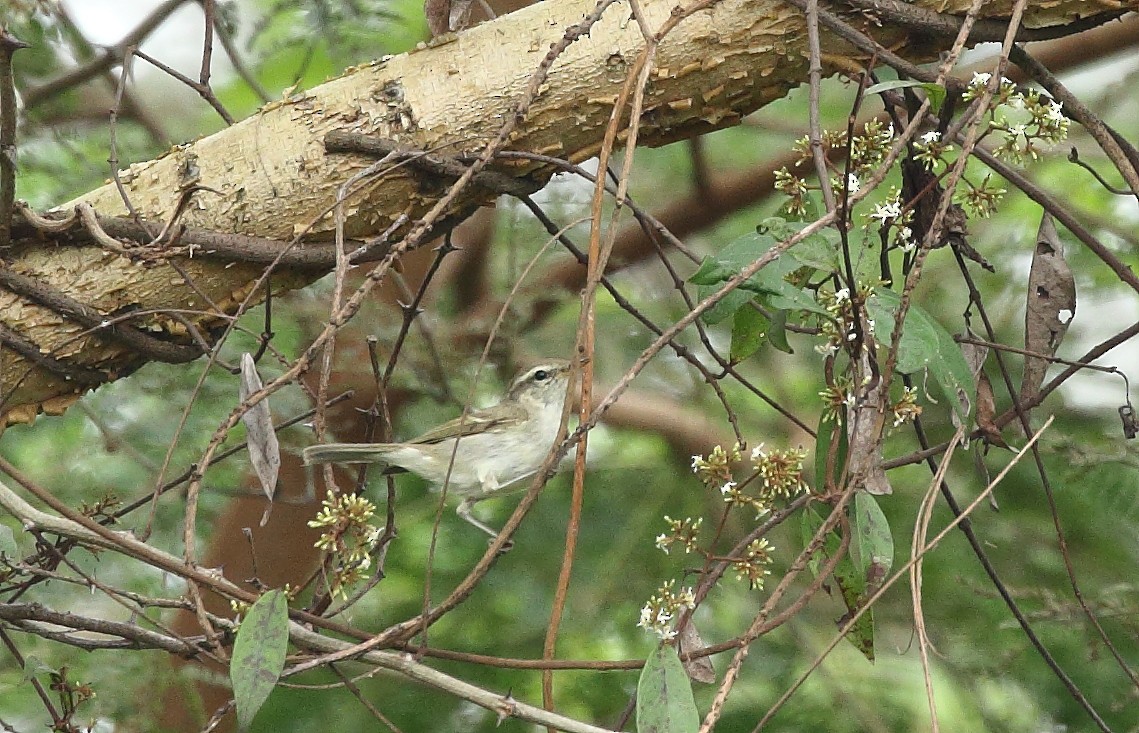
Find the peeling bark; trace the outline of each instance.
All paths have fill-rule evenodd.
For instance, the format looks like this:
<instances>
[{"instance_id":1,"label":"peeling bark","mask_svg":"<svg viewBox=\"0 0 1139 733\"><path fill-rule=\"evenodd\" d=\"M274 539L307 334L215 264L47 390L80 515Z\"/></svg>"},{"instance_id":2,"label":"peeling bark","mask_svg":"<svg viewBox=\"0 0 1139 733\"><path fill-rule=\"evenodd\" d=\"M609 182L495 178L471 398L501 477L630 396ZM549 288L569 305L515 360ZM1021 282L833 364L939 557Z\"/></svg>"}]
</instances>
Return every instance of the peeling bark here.
<instances>
[{"instance_id":1,"label":"peeling bark","mask_svg":"<svg viewBox=\"0 0 1139 733\"><path fill-rule=\"evenodd\" d=\"M475 152L496 134L521 97L534 69L553 43L594 7L592 0L547 0L406 54L358 66L326 84L268 104L252 117L209 137L173 149L156 160L130 166L121 176L134 208L149 221L167 222L187 189L201 185L180 221L195 228L288 241L303 233L298 246L325 244L333 237L330 211L342 182L374 161L357 156L325 153L322 140L328 131L345 130L386 137L416 149L447 153ZM752 111L780 97L807 77L806 30L798 10L777 0L724 0L687 18L659 44L637 143L657 145L733 124ZM213 306L230 313L248 294L264 266L185 257L178 262L197 290L168 264L141 264L93 245L62 248L27 239L14 245L9 266L107 315L131 309L152 313L130 321L151 334L189 342L184 324L162 312L188 309L202 313L189 319L205 330L218 322ZM615 97L644 42L626 3L616 3L589 32L560 55L541 91L512 137L508 147L581 161L597 153ZM56 359L103 370L108 381L131 372L144 360L137 354L11 292L0 290L0 313L6 326ZM30 421L39 411L60 412L85 388L7 348L0 350L1 423ZM366 188L347 202L347 236L366 237L385 230L403 213L413 221L436 201L445 187L403 171ZM1025 16L1028 27L1058 25L1089 14L1139 8L1139 1L1035 0ZM913 61L930 60L947 42L908 38L902 30L870 25L861 11L848 16L883 43ZM110 183L60 208L87 201L104 217L127 214L116 188ZM677 0L642 0L643 11L654 28L667 21ZM280 290L304 286L320 274L301 270L274 275L273 287ZM963 13L969 2L924 0L918 3L944 13ZM823 31L822 46L830 57L849 57L849 47ZM982 16L999 19L1010 11L1010 0L997 0L983 4ZM477 188L457 202L454 215L465 215L482 203ZM552 171L500 164L499 171L548 179Z\"/></svg>"}]
</instances>

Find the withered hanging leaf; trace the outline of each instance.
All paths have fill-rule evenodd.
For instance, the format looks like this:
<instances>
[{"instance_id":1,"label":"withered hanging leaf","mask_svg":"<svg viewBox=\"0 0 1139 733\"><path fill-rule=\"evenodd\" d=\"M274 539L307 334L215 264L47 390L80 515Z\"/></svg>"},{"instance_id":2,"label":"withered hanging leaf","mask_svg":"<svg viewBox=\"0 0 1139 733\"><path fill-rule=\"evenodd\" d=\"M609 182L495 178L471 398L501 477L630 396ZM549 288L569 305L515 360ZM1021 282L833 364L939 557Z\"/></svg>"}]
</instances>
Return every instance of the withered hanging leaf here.
<instances>
[{"instance_id":1,"label":"withered hanging leaf","mask_svg":"<svg viewBox=\"0 0 1139 733\"><path fill-rule=\"evenodd\" d=\"M873 495L887 495L892 493L892 488L882 466L882 448L885 435L885 415L878 409L882 388L880 383L867 390L858 406L851 410L848 420L848 469L851 483L858 489ZM870 378L871 366L865 352L859 360L856 376L856 384Z\"/></svg>"},{"instance_id":2,"label":"withered hanging leaf","mask_svg":"<svg viewBox=\"0 0 1139 733\"><path fill-rule=\"evenodd\" d=\"M982 367L987 357L989 350L986 346L965 342L960 344L961 353L971 373L974 385L979 386L979 377L982 373ZM952 423L955 428L962 427L961 415L969 415L974 406L970 402L973 397L964 389L959 387L955 390L960 408L951 414Z\"/></svg>"},{"instance_id":3,"label":"withered hanging leaf","mask_svg":"<svg viewBox=\"0 0 1139 733\"><path fill-rule=\"evenodd\" d=\"M1006 448L1010 448L1002 436L1000 427L995 422L996 413L994 392L990 381L985 372L981 371L978 376L977 389L976 421L978 427L982 432L986 441L991 444Z\"/></svg>"},{"instance_id":4,"label":"withered hanging leaf","mask_svg":"<svg viewBox=\"0 0 1139 733\"><path fill-rule=\"evenodd\" d=\"M241 419L246 428L250 460L266 496L272 501L275 493L276 483L281 462L278 440L273 427L268 400L265 399L246 412ZM239 395L242 403L262 388L262 382L257 372L252 356L248 353L243 353L241 361L241 372L239 388Z\"/></svg>"},{"instance_id":5,"label":"withered hanging leaf","mask_svg":"<svg viewBox=\"0 0 1139 733\"><path fill-rule=\"evenodd\" d=\"M1055 354L1075 313L1076 297L1074 277L1063 255L1063 248L1051 216L1045 211L1038 232L1036 246L1029 275L1025 329L1025 349L1051 357ZM1049 364L1047 359L1039 357L1026 357L1020 395L1020 401L1033 401L1037 398Z\"/></svg>"},{"instance_id":6,"label":"withered hanging leaf","mask_svg":"<svg viewBox=\"0 0 1139 733\"><path fill-rule=\"evenodd\" d=\"M710 657L706 656L685 659L685 656L704 649L706 645L700 636L693 620L691 618L684 625L678 636L678 651L684 669L691 680L709 685L716 681L716 675Z\"/></svg>"}]
</instances>

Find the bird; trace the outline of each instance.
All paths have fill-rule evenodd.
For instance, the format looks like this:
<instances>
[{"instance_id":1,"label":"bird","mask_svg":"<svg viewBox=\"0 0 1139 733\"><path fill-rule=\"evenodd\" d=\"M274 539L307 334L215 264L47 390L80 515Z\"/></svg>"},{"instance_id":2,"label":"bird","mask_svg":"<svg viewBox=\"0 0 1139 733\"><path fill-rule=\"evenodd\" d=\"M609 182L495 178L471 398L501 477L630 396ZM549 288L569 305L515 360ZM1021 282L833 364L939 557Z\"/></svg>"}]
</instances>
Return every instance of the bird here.
<instances>
[{"instance_id":1,"label":"bird","mask_svg":"<svg viewBox=\"0 0 1139 733\"><path fill-rule=\"evenodd\" d=\"M385 473L408 471L419 475L438 488L446 484L448 493L462 498L456 509L458 516L493 537L499 533L472 515L472 507L481 500L510 491L511 486L537 472L554 444L559 431L571 373L571 362L559 359L548 359L517 373L501 402L484 409L472 409L465 415L442 424L408 442L390 443L333 443L309 446L302 451L305 465L329 463L373 463L387 466Z\"/></svg>"}]
</instances>

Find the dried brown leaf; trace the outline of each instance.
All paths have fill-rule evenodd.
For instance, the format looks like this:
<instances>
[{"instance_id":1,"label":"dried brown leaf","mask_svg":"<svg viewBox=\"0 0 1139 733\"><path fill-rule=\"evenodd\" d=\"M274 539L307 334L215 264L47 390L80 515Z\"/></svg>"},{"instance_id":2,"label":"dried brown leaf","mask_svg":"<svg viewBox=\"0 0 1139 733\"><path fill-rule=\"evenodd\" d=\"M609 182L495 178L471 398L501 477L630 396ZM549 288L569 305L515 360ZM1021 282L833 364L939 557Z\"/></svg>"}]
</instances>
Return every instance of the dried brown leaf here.
<instances>
[{"instance_id":1,"label":"dried brown leaf","mask_svg":"<svg viewBox=\"0 0 1139 733\"><path fill-rule=\"evenodd\" d=\"M977 384L979 376L983 373L982 368L989 351L989 347L966 342L959 345L965 361L971 372L974 383ZM952 425L956 428L961 427L961 419L959 415L969 415L974 407L970 403L970 396L963 388L958 388L956 392L958 401L961 407L960 411L955 410L951 412Z\"/></svg>"},{"instance_id":2,"label":"dried brown leaf","mask_svg":"<svg viewBox=\"0 0 1139 733\"><path fill-rule=\"evenodd\" d=\"M274 497L277 479L281 463L279 444L272 422L268 399L263 399L243 415L241 419L246 428L250 461L258 477L264 492L271 502ZM239 395L242 402L246 401L251 395L262 389L262 382L256 370L255 362L249 353L243 353L241 361L241 371L239 387Z\"/></svg>"},{"instance_id":3,"label":"dried brown leaf","mask_svg":"<svg viewBox=\"0 0 1139 733\"><path fill-rule=\"evenodd\" d=\"M684 625L678 636L678 652L681 658L682 665L688 677L694 681L712 685L716 680L715 670L709 657L684 658L688 655L704 649L706 645L699 634L692 619L690 619Z\"/></svg>"},{"instance_id":4,"label":"dried brown leaf","mask_svg":"<svg viewBox=\"0 0 1139 733\"><path fill-rule=\"evenodd\" d=\"M874 495L887 495L892 493L892 488L882 466L882 449L885 436L885 416L879 407L882 394L882 385L878 384L867 391L860 401L859 405L850 415L848 433L848 469L851 482L859 489ZM862 376L871 374L871 366L865 353L859 361L858 383L862 382Z\"/></svg>"},{"instance_id":5,"label":"dried brown leaf","mask_svg":"<svg viewBox=\"0 0 1139 733\"><path fill-rule=\"evenodd\" d=\"M1074 277L1064 257L1062 245L1050 214L1046 212L1039 227L1036 246L1029 275L1025 329L1025 348L1029 351L1050 357L1054 356L1075 313L1076 297ZM1034 401L1037 397L1050 362L1045 357L1025 357L1024 372L1020 392L1021 401Z\"/></svg>"}]
</instances>

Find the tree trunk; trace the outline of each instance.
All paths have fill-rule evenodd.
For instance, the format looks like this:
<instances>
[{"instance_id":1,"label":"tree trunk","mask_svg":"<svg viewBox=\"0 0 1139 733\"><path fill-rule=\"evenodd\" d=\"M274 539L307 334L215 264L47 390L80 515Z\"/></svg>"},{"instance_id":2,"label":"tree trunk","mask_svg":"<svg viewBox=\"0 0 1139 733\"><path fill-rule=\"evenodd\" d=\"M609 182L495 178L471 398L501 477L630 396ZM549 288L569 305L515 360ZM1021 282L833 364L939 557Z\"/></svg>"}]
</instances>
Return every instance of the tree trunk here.
<instances>
[{"instance_id":1,"label":"tree trunk","mask_svg":"<svg viewBox=\"0 0 1139 733\"><path fill-rule=\"evenodd\" d=\"M569 28L594 10L593 0L547 0L407 54L362 65L310 91L291 93L230 128L124 170L120 177L133 208L149 222L165 223L187 199L179 223L211 232L276 240L282 249L296 236L301 248L327 247L333 236L332 208L343 183L374 161L359 155L325 153L323 140L332 131L359 132L445 155L479 152L513 113L540 61ZM266 267L197 248L166 261L143 263L87 241L43 242L43 237L26 236L13 245L8 269L38 286L0 289L0 310L7 325L0 354L1 423L29 421L40 411L59 412L91 385L127 374L156 354L122 338L122 326L100 328L100 323L128 313L137 335L187 345L194 327L207 341L221 314L233 313L248 298ZM804 81L807 69L806 32L801 11L779 0L721 0L685 19L660 42L650 78L638 144L655 145L728 126ZM645 43L627 4L616 3L582 36L556 58L540 91L509 139L508 147L580 161L596 154L618 93ZM448 186L404 169L369 183L345 201L346 236L362 239L385 231L403 214L412 222L435 203ZM880 43L913 61L929 60L950 43L873 23L864 12L847 9L850 22L868 29ZM1031 1L1024 21L1028 27L1064 24L1108 5L1077 0ZM66 210L81 202L92 205L102 218L128 214L115 185L108 184L60 208ZM321 275L324 269L279 266L271 281L275 291L303 286ZM650 27L658 29L673 15L677 0L640 0ZM470 186L451 211L458 219L491 197L486 190ZM840 63L854 55L849 45L823 30L824 57ZM498 170L545 180L553 170L500 164ZM985 18L1005 18L1011 1L984 2L981 13ZM968 1L915 3L947 13L965 13ZM71 310L47 299L58 292L69 298ZM1139 0L1111 4L1114 12L1139 6ZM87 315L86 324L74 314L76 303Z\"/></svg>"}]
</instances>

